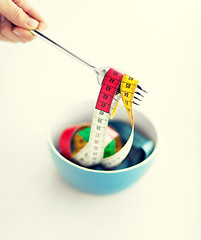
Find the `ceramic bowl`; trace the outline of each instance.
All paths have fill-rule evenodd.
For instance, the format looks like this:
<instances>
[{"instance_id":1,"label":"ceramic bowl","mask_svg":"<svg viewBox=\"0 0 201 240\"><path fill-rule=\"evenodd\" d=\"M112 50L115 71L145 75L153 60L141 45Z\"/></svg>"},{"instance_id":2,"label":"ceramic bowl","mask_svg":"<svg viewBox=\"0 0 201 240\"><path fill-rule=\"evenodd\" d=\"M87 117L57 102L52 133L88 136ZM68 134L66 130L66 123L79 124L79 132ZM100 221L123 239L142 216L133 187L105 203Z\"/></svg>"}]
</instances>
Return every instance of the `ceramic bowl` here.
<instances>
[{"instance_id":1,"label":"ceramic bowl","mask_svg":"<svg viewBox=\"0 0 201 240\"><path fill-rule=\"evenodd\" d=\"M154 142L155 146L153 151L150 156L140 163L136 165L124 169L116 170L93 170L76 164L67 159L60 154L58 150L58 144L59 138L64 129L79 123L90 122L92 118L93 112L93 108L94 104L91 102L82 102L82 107L80 104L76 104L69 106L66 110L54 123L50 128L48 134L48 143L51 155L58 170L61 176L70 184L79 190L94 194L110 194L118 192L123 190L134 184L146 171L150 164L154 159L156 155L157 151L157 132L155 127L151 120L147 116L141 112L135 110L134 114L135 122L135 128L146 137L150 139ZM123 106L123 104L119 104L114 120L121 120L129 122L128 116Z\"/></svg>"}]
</instances>

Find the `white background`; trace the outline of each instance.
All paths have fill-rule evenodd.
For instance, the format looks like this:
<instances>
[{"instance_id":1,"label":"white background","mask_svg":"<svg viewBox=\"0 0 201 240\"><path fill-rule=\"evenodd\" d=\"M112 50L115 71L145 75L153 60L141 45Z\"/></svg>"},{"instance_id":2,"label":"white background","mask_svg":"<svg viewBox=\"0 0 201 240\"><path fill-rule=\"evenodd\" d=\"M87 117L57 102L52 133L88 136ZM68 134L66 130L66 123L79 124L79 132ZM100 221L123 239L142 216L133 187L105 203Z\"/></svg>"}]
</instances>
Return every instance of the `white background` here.
<instances>
[{"instance_id":1,"label":"white background","mask_svg":"<svg viewBox=\"0 0 201 240\"><path fill-rule=\"evenodd\" d=\"M91 63L99 67L110 66L118 69L140 80L142 84L149 92L141 109L155 121L160 139L158 156L148 171L136 184L122 192L107 196L97 196L78 191L62 180L53 164L48 151L46 137L47 127L53 118L68 105L78 101L82 107L82 99L96 100L99 88L94 73L77 62L38 39L28 44L15 44L0 42L0 108L1 112L0 129L0 229L0 239L5 240L18 239L22 240L53 239L89 240L96 239L115 240L128 239L145 240L149 239L158 240L180 239L185 240L201 240L200 225L201 180L200 173L201 165L200 158L201 110L200 106L201 100L201 4L200 0L138 1L128 0L120 1L106 0L98 1L92 0L78 1L60 0L54 1L42 0L34 0L33 3L47 19L49 26L45 33Z\"/></svg>"}]
</instances>

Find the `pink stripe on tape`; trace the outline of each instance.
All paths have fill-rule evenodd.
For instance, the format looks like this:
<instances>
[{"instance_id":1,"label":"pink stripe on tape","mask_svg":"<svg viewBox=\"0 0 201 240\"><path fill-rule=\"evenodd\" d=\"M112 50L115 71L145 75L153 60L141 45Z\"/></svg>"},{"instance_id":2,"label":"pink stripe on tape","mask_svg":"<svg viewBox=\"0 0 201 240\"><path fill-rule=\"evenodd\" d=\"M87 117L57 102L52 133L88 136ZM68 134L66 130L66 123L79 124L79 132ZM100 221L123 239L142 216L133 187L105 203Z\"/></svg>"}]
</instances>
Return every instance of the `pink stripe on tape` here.
<instances>
[{"instance_id":1,"label":"pink stripe on tape","mask_svg":"<svg viewBox=\"0 0 201 240\"><path fill-rule=\"evenodd\" d=\"M113 98L123 77L123 74L120 73L111 68L110 68L108 72L106 74L102 83L101 89L97 100L96 106L95 108L102 111L109 113Z\"/></svg>"}]
</instances>

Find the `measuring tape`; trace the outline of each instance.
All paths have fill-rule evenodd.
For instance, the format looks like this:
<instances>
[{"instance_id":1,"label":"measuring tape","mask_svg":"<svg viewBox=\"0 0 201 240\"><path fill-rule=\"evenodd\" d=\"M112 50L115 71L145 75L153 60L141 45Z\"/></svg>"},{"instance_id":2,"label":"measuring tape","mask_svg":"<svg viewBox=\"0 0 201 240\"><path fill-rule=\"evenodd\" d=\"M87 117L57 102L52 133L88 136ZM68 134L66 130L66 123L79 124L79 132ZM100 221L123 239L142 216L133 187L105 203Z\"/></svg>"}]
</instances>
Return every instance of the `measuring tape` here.
<instances>
[{"instance_id":1,"label":"measuring tape","mask_svg":"<svg viewBox=\"0 0 201 240\"><path fill-rule=\"evenodd\" d=\"M125 159L131 148L133 140L134 130L134 122L132 106L133 104L133 98L138 81L126 75L121 74L113 69L109 69L104 78L97 101L91 123L91 128L87 130L83 129L89 128L89 124L81 125L68 129L68 140L65 146L61 144L63 149L65 148L66 153L64 155L76 162L80 163L82 165L87 167L95 165L100 163L106 168L112 168L118 165ZM116 149L117 151L114 155L107 157L103 157L105 147L111 142L112 138L107 132L109 118L113 117L117 108L120 98L122 98L125 108L129 116L132 128L130 136L128 140L124 146ZM75 135L75 132L78 132L82 129L86 135L90 130L90 135L88 143L82 141L80 134ZM71 140L73 137L74 134L74 142L75 148L71 154ZM120 86L120 93L117 91ZM63 155L63 150L62 152L60 148L60 150Z\"/></svg>"},{"instance_id":2,"label":"measuring tape","mask_svg":"<svg viewBox=\"0 0 201 240\"><path fill-rule=\"evenodd\" d=\"M110 156L114 154L119 151L122 147L122 143L123 144L120 136L119 133L112 128L108 126L106 131L105 142L104 155L102 156L106 157ZM78 130L72 139L72 157L78 153L87 143L89 140L90 135L91 127L87 127L82 130L80 129Z\"/></svg>"},{"instance_id":3,"label":"measuring tape","mask_svg":"<svg viewBox=\"0 0 201 240\"><path fill-rule=\"evenodd\" d=\"M61 135L59 141L59 149L62 155L66 157L68 159L72 161L74 161L73 157L86 145L89 140L90 135L91 125L90 123L86 123L84 124L79 124L66 129ZM108 126L106 131L105 146L106 146L104 150L104 157L107 157L112 155L119 151L122 147L123 143L121 138L118 132L109 126Z\"/></svg>"}]
</instances>

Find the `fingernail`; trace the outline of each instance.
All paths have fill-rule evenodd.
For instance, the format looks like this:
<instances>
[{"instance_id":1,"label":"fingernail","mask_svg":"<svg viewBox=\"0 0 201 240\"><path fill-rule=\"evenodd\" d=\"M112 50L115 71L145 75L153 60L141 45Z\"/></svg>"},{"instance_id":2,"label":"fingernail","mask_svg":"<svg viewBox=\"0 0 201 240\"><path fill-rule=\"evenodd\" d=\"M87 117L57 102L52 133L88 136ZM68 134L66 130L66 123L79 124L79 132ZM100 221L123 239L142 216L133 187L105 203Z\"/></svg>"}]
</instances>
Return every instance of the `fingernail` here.
<instances>
[{"instance_id":1,"label":"fingernail","mask_svg":"<svg viewBox=\"0 0 201 240\"><path fill-rule=\"evenodd\" d=\"M1 15L1 21L2 23L5 19L5 16Z\"/></svg>"},{"instance_id":2,"label":"fingernail","mask_svg":"<svg viewBox=\"0 0 201 240\"><path fill-rule=\"evenodd\" d=\"M37 28L38 24L39 24L38 21L35 20L31 18L29 18L27 22L27 26L28 25L34 29Z\"/></svg>"},{"instance_id":3,"label":"fingernail","mask_svg":"<svg viewBox=\"0 0 201 240\"><path fill-rule=\"evenodd\" d=\"M19 37L22 37L22 35L15 30L12 31Z\"/></svg>"}]
</instances>

